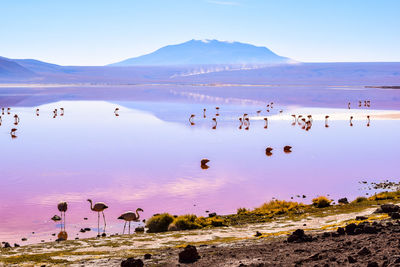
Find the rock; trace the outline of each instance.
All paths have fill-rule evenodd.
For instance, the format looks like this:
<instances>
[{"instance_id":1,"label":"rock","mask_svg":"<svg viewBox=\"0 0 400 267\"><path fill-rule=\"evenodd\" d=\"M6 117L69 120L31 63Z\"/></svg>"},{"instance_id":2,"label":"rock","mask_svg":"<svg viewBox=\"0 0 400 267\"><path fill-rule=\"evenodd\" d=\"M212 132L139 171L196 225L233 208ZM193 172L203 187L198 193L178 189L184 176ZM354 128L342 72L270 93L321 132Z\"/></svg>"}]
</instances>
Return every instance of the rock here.
<instances>
[{"instance_id":1,"label":"rock","mask_svg":"<svg viewBox=\"0 0 400 267\"><path fill-rule=\"evenodd\" d=\"M377 234L378 232L377 228L375 226L366 225L363 227L363 231L364 233L373 234Z\"/></svg>"},{"instance_id":2,"label":"rock","mask_svg":"<svg viewBox=\"0 0 400 267\"><path fill-rule=\"evenodd\" d=\"M179 262L182 263L192 263L197 261L200 257L195 246L193 246L189 245L185 247L184 250L179 253Z\"/></svg>"},{"instance_id":3,"label":"rock","mask_svg":"<svg viewBox=\"0 0 400 267\"><path fill-rule=\"evenodd\" d=\"M25 237L20 240L22 241L27 241L27 237L26 239Z\"/></svg>"},{"instance_id":4,"label":"rock","mask_svg":"<svg viewBox=\"0 0 400 267\"><path fill-rule=\"evenodd\" d=\"M81 228L80 231L81 233L85 233L86 231L85 230Z\"/></svg>"},{"instance_id":5,"label":"rock","mask_svg":"<svg viewBox=\"0 0 400 267\"><path fill-rule=\"evenodd\" d=\"M384 204L380 206L380 207L384 213L397 212L399 211L400 207L396 205L392 204Z\"/></svg>"},{"instance_id":6,"label":"rock","mask_svg":"<svg viewBox=\"0 0 400 267\"><path fill-rule=\"evenodd\" d=\"M340 198L338 201L339 204L348 204L349 203L347 198L346 197L344 198Z\"/></svg>"},{"instance_id":7,"label":"rock","mask_svg":"<svg viewBox=\"0 0 400 267\"><path fill-rule=\"evenodd\" d=\"M14 243L14 247L20 247L20 245L16 243Z\"/></svg>"},{"instance_id":8,"label":"rock","mask_svg":"<svg viewBox=\"0 0 400 267\"><path fill-rule=\"evenodd\" d=\"M67 240L65 239L61 237L59 238L54 241L59 242ZM44 240L41 241L44 242Z\"/></svg>"},{"instance_id":9,"label":"rock","mask_svg":"<svg viewBox=\"0 0 400 267\"><path fill-rule=\"evenodd\" d=\"M367 220L368 218L364 216L356 216L356 220Z\"/></svg>"},{"instance_id":10,"label":"rock","mask_svg":"<svg viewBox=\"0 0 400 267\"><path fill-rule=\"evenodd\" d=\"M369 261L371 262L368 262L367 267L379 267L378 263L373 261Z\"/></svg>"},{"instance_id":11,"label":"rock","mask_svg":"<svg viewBox=\"0 0 400 267\"><path fill-rule=\"evenodd\" d=\"M207 214L210 216L208 217L215 217L217 214L215 212Z\"/></svg>"},{"instance_id":12,"label":"rock","mask_svg":"<svg viewBox=\"0 0 400 267\"><path fill-rule=\"evenodd\" d=\"M287 242L294 242L298 243L303 242L308 242L312 241L312 237L309 235L305 235L304 230L300 229L297 229L288 237Z\"/></svg>"},{"instance_id":13,"label":"rock","mask_svg":"<svg viewBox=\"0 0 400 267\"><path fill-rule=\"evenodd\" d=\"M152 255L148 253L144 255L144 259L147 259L145 260L150 259L151 259Z\"/></svg>"},{"instance_id":14,"label":"rock","mask_svg":"<svg viewBox=\"0 0 400 267\"><path fill-rule=\"evenodd\" d=\"M400 213L398 212L392 212L388 214L390 215L390 217L395 220L400 219Z\"/></svg>"},{"instance_id":15,"label":"rock","mask_svg":"<svg viewBox=\"0 0 400 267\"><path fill-rule=\"evenodd\" d=\"M380 207L376 209L373 213L376 214L384 213L382 209Z\"/></svg>"},{"instance_id":16,"label":"rock","mask_svg":"<svg viewBox=\"0 0 400 267\"><path fill-rule=\"evenodd\" d=\"M4 248L11 248L11 246L8 242L4 242Z\"/></svg>"},{"instance_id":17,"label":"rock","mask_svg":"<svg viewBox=\"0 0 400 267\"><path fill-rule=\"evenodd\" d=\"M102 233L101 237L102 235L102 237L106 237L106 233Z\"/></svg>"},{"instance_id":18,"label":"rock","mask_svg":"<svg viewBox=\"0 0 400 267\"><path fill-rule=\"evenodd\" d=\"M86 231L91 231L91 228L82 228Z\"/></svg>"},{"instance_id":19,"label":"rock","mask_svg":"<svg viewBox=\"0 0 400 267\"><path fill-rule=\"evenodd\" d=\"M363 256L371 254L370 250L368 248L364 247L358 251L358 255Z\"/></svg>"},{"instance_id":20,"label":"rock","mask_svg":"<svg viewBox=\"0 0 400 267\"><path fill-rule=\"evenodd\" d=\"M338 227L337 232L339 235L344 235L345 233L345 229L342 227Z\"/></svg>"},{"instance_id":21,"label":"rock","mask_svg":"<svg viewBox=\"0 0 400 267\"><path fill-rule=\"evenodd\" d=\"M328 232L325 232L321 235L325 238L327 238L331 236L332 235Z\"/></svg>"},{"instance_id":22,"label":"rock","mask_svg":"<svg viewBox=\"0 0 400 267\"><path fill-rule=\"evenodd\" d=\"M363 229L361 228L356 228L354 231L354 235L358 235L363 233Z\"/></svg>"},{"instance_id":23,"label":"rock","mask_svg":"<svg viewBox=\"0 0 400 267\"><path fill-rule=\"evenodd\" d=\"M135 232L138 232L143 233L145 231L144 227L136 227L135 230Z\"/></svg>"},{"instance_id":24,"label":"rock","mask_svg":"<svg viewBox=\"0 0 400 267\"><path fill-rule=\"evenodd\" d=\"M257 233L253 236L258 237L263 235L258 231L255 232Z\"/></svg>"},{"instance_id":25,"label":"rock","mask_svg":"<svg viewBox=\"0 0 400 267\"><path fill-rule=\"evenodd\" d=\"M358 261L356 259L351 256L348 256L348 262L351 263L355 263Z\"/></svg>"},{"instance_id":26,"label":"rock","mask_svg":"<svg viewBox=\"0 0 400 267\"><path fill-rule=\"evenodd\" d=\"M82 219L87 220L89 219L86 217Z\"/></svg>"},{"instance_id":27,"label":"rock","mask_svg":"<svg viewBox=\"0 0 400 267\"><path fill-rule=\"evenodd\" d=\"M345 230L346 234L350 235L354 234L355 229L357 228L356 224L352 223L350 224L345 226Z\"/></svg>"},{"instance_id":28,"label":"rock","mask_svg":"<svg viewBox=\"0 0 400 267\"><path fill-rule=\"evenodd\" d=\"M142 260L140 259L129 258L127 259L122 261L121 263L121 267L143 267L144 265Z\"/></svg>"}]
</instances>

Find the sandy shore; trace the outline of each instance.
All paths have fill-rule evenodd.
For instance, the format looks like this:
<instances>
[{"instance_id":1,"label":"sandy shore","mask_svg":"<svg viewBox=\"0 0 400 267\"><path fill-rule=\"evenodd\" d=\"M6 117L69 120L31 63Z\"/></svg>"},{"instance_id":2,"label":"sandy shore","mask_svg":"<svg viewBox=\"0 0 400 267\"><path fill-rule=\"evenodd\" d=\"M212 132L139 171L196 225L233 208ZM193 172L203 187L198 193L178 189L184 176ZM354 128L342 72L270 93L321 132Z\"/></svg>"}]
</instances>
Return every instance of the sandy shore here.
<instances>
[{"instance_id":1,"label":"sandy shore","mask_svg":"<svg viewBox=\"0 0 400 267\"><path fill-rule=\"evenodd\" d=\"M152 255L151 259L145 260L145 266L174 266L178 264L178 254L184 246L191 244L197 246L202 257L195 265L202 266L210 265L214 262L221 266L237 266L241 264L264 263L270 266L269 256L277 248L286 252L290 250L283 242L291 232L299 228L304 229L307 234L318 235L327 231L334 231L339 227L354 222L355 216L367 216L366 221L380 221L388 218L388 214L372 214L377 207L375 204L366 208L354 212L334 213L325 210L317 216L303 216L299 218L290 219L283 217L267 223L256 223L234 226L185 231L178 231L152 234L146 233L127 235L108 236L104 238L95 238L56 242L51 242L24 246L13 248L1 248L0 264L7 266L39 266L43 265L76 266L119 266L122 260L129 257L141 258L148 253ZM283 261L284 252L273 261L283 266L287 263L292 263L300 257L309 257L320 245L313 245L309 248L307 244L295 244L296 249L307 249L306 253L299 252L299 257L290 257ZM333 246L337 241L327 239L323 246ZM261 236L255 237L255 232L260 232Z\"/></svg>"}]
</instances>

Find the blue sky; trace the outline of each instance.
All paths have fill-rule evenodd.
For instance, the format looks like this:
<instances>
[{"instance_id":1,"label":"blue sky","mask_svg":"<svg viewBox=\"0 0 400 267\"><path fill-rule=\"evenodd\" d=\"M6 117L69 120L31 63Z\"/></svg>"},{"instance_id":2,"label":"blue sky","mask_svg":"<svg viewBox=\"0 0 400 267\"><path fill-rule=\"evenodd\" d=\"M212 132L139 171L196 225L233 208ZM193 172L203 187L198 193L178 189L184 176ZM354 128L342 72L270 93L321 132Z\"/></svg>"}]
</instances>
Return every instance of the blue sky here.
<instances>
[{"instance_id":1,"label":"blue sky","mask_svg":"<svg viewBox=\"0 0 400 267\"><path fill-rule=\"evenodd\" d=\"M296 60L308 62L365 61L400 61L400 1L396 0L140 0L0 0L0 56L12 58L33 58L64 65L103 65L151 52L165 45L179 43L192 39L214 39L245 42L261 46L266 46L276 53Z\"/></svg>"}]
</instances>

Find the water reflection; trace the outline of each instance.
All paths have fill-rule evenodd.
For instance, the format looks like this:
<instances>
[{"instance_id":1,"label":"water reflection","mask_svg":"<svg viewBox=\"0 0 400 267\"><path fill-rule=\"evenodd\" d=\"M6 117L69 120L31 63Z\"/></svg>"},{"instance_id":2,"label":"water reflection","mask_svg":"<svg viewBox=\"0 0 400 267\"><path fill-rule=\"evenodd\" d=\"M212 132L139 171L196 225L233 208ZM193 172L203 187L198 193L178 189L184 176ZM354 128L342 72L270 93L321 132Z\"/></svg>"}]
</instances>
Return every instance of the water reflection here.
<instances>
[{"instance_id":1,"label":"water reflection","mask_svg":"<svg viewBox=\"0 0 400 267\"><path fill-rule=\"evenodd\" d=\"M18 126L18 138L11 140L8 136L15 122L12 116L3 115L3 124L0 128L0 145L3 152L0 185L0 238L4 240L15 240L25 237L31 242L47 238L54 232L55 223L50 219L54 214L54 204L64 199L68 204L68 232L79 237L94 236L107 228L107 233L114 233L123 228L124 221L118 221L118 217L133 206L144 208L143 217L147 218L155 213L170 212L174 214L193 213L206 216L205 210L220 213L234 212L239 207L254 207L272 198L289 199L293 196L307 196L306 200L316 195L329 194L334 198L351 197L366 193L358 191L358 181L397 178L399 174L396 151L400 149L396 134L400 129L399 120L375 120L371 127L365 128L366 113L360 110L320 109L279 107L259 115L259 106L221 105L218 118L211 115L204 119L205 109L213 114L216 105L147 103L146 112L131 108L146 104L133 102L110 103L104 102L76 101L56 103L30 108L12 108L21 120ZM107 224L100 211L90 212L87 202L88 198L107 202ZM79 232L97 220L98 224L96 231ZM192 126L186 121L191 114L195 114L196 124ZM349 128L349 116L354 116L354 124L364 126ZM248 127L248 131L238 131L238 117L244 128ZM325 114L329 114L329 129L325 129ZM284 146L293 146L292 153L285 154ZM52 119L55 108L59 110L57 119ZM211 160L204 165L211 168L203 168L202 159ZM67 111L62 119L60 106ZM368 110L372 120L375 112ZM308 120L312 128L306 131ZM100 219L104 219L104 226L100 227ZM290 126L295 118L295 127Z\"/></svg>"}]
</instances>

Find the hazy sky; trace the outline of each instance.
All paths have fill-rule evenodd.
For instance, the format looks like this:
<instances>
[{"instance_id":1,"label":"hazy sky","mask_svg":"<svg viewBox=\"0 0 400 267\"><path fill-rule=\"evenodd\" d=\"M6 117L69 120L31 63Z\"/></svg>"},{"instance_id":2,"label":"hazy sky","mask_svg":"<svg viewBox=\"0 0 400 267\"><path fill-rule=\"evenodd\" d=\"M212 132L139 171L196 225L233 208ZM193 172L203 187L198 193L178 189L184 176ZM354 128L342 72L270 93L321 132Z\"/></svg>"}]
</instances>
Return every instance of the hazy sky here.
<instances>
[{"instance_id":1,"label":"hazy sky","mask_svg":"<svg viewBox=\"0 0 400 267\"><path fill-rule=\"evenodd\" d=\"M192 39L213 39L244 42L267 47L277 54L306 62L345 61L400 61L400 0L395 0L0 0L0 56L12 58L33 58L64 65L103 65L151 52L165 45L179 43Z\"/></svg>"}]
</instances>

